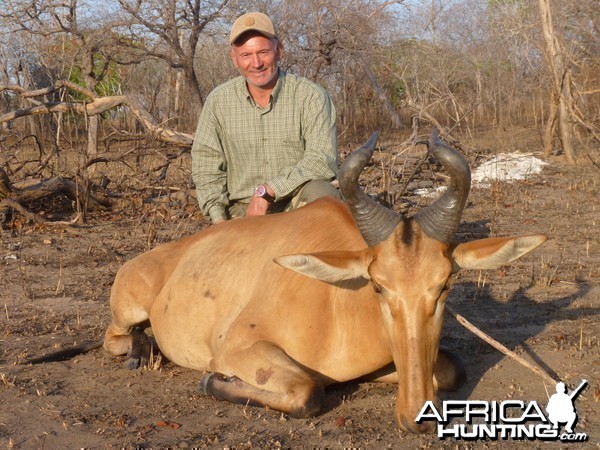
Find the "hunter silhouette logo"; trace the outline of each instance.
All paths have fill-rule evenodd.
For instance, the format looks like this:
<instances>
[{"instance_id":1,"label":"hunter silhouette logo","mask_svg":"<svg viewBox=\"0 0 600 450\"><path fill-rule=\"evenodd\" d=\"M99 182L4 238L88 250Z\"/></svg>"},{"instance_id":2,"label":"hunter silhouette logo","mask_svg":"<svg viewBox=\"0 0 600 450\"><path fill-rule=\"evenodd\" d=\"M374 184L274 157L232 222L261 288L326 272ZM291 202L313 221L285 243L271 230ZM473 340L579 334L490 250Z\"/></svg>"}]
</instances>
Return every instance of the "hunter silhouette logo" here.
<instances>
[{"instance_id":1,"label":"hunter silhouette logo","mask_svg":"<svg viewBox=\"0 0 600 450\"><path fill-rule=\"evenodd\" d=\"M556 386L556 393L549 397L545 410L535 401L509 400L499 401L461 400L445 400L439 407L432 401L427 401L416 418L416 422L437 421L437 435L441 440L448 437L467 440L505 440L509 439L520 440L542 440L546 441L559 440L563 442L580 442L589 440L586 433L575 433L574 428L577 421L577 415L574 403L576 399L588 383L585 379L569 394L565 383L559 382ZM564 431L560 431L561 424L565 424ZM454 419L458 422L465 422L450 424Z\"/></svg>"},{"instance_id":2,"label":"hunter silhouette logo","mask_svg":"<svg viewBox=\"0 0 600 450\"><path fill-rule=\"evenodd\" d=\"M577 420L577 416L574 404L575 399L587 384L587 380L584 379L576 389L571 394L567 394L567 390L566 385L562 382L557 383L556 388L556 393L551 396L546 409L548 413L548 418L553 425L553 429L559 429L559 423L566 423L565 431L570 434L573 434L573 426Z\"/></svg>"}]
</instances>

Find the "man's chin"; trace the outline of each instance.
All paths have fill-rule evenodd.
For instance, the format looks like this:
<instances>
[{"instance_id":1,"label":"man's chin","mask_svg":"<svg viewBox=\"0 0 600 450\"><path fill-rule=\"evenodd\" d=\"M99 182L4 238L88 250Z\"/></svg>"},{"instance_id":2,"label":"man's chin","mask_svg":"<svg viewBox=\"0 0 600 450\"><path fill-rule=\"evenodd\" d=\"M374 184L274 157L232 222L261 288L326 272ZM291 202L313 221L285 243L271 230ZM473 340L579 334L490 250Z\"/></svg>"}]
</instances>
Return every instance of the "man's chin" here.
<instances>
[{"instance_id":1,"label":"man's chin","mask_svg":"<svg viewBox=\"0 0 600 450\"><path fill-rule=\"evenodd\" d=\"M250 85L254 87L264 89L273 87L276 82L277 78L277 72L270 78L262 77L258 78L246 77L246 82Z\"/></svg>"}]
</instances>

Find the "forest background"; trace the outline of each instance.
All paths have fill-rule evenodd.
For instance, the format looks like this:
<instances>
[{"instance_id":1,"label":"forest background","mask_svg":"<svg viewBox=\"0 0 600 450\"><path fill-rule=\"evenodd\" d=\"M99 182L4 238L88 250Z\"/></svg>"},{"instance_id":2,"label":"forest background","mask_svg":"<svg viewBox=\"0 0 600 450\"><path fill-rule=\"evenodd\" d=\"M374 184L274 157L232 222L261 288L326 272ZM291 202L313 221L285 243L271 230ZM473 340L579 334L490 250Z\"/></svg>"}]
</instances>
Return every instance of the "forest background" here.
<instances>
[{"instance_id":1,"label":"forest background","mask_svg":"<svg viewBox=\"0 0 600 450\"><path fill-rule=\"evenodd\" d=\"M431 125L438 126L455 146L484 131L526 128L538 137L545 156L561 154L570 163L600 163L600 4L593 0L430 0L422 1L340 0L242 1L230 0L3 0L0 14L0 198L4 207L22 208L27 213L26 204L51 191L61 190L76 199L79 222L84 220L90 202L109 205L111 200L92 193L112 182L103 166L131 164L126 159L151 154L155 157L146 169L156 175L153 183L159 182L176 161L188 156L198 115L207 95L216 86L237 74L228 57L227 35L231 23L242 13L259 9L272 17L285 48L284 69L317 81L333 96L337 111L341 149L365 139L375 128L402 137L399 149L414 146ZM33 178L40 184L26 195L14 182Z\"/></svg>"}]
</instances>

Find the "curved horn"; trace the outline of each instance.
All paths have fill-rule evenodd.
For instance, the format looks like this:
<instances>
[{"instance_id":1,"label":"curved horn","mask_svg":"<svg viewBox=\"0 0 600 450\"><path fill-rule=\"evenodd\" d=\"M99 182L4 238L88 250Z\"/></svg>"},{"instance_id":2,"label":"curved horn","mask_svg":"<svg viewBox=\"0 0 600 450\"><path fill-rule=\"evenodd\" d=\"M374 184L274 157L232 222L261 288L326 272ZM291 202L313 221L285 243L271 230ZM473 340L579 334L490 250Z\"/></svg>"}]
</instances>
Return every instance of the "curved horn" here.
<instances>
[{"instance_id":1,"label":"curved horn","mask_svg":"<svg viewBox=\"0 0 600 450\"><path fill-rule=\"evenodd\" d=\"M444 194L431 205L417 213L414 217L428 237L447 243L452 243L461 219L463 209L470 189L471 173L467 162L463 155L456 150L446 145L440 140L438 130L433 128L429 144L429 148L433 155L445 168L450 174L450 184Z\"/></svg>"},{"instance_id":2,"label":"curved horn","mask_svg":"<svg viewBox=\"0 0 600 450\"><path fill-rule=\"evenodd\" d=\"M386 239L403 219L402 215L384 207L370 197L359 187L358 178L363 169L372 157L379 132L375 132L364 145L349 155L340 168L339 182L342 195L351 212L355 222L367 244L371 247L376 245Z\"/></svg>"}]
</instances>

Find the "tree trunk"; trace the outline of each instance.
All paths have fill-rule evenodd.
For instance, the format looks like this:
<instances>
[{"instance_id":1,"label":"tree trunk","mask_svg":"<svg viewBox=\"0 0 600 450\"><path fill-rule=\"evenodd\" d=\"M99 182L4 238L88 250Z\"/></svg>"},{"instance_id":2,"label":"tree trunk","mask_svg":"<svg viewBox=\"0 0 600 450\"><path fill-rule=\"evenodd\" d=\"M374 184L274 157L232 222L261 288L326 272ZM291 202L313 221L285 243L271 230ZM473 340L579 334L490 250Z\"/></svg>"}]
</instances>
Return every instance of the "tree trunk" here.
<instances>
[{"instance_id":1,"label":"tree trunk","mask_svg":"<svg viewBox=\"0 0 600 450\"><path fill-rule=\"evenodd\" d=\"M196 126L198 117L198 112L204 107L204 101L198 80L195 71L192 69L184 71L183 88L183 92L187 94L183 97L185 101L181 103L178 113L180 118L185 118L185 120L180 120L179 122L185 129L194 130Z\"/></svg>"},{"instance_id":2,"label":"tree trunk","mask_svg":"<svg viewBox=\"0 0 600 450\"><path fill-rule=\"evenodd\" d=\"M558 101L554 99L554 94L552 100L551 99L548 118L546 123L543 138L544 157L550 156L553 152L553 141L556 129L556 124L558 112Z\"/></svg>"},{"instance_id":3,"label":"tree trunk","mask_svg":"<svg viewBox=\"0 0 600 450\"><path fill-rule=\"evenodd\" d=\"M87 144L86 157L84 163L83 168L88 160L96 158L98 153L98 136L99 116L95 115L88 117ZM88 174L92 175L94 171L93 167L88 169Z\"/></svg>"},{"instance_id":4,"label":"tree trunk","mask_svg":"<svg viewBox=\"0 0 600 450\"><path fill-rule=\"evenodd\" d=\"M181 70L177 70L173 76L174 77L173 90L174 90L173 97L173 103L172 110L173 114L171 124L172 128L178 129L181 124L181 100L182 82L183 74Z\"/></svg>"},{"instance_id":5,"label":"tree trunk","mask_svg":"<svg viewBox=\"0 0 600 450\"><path fill-rule=\"evenodd\" d=\"M553 82L553 103L546 128L544 147L545 154L550 154L552 147L552 140L554 133L554 121L557 121L559 135L567 161L571 164L575 162L573 143L573 123L571 119L569 106L572 102L570 69L564 67L563 55L560 43L554 31L549 0L539 0L539 7L542 29L546 45L546 52Z\"/></svg>"},{"instance_id":6,"label":"tree trunk","mask_svg":"<svg viewBox=\"0 0 600 450\"><path fill-rule=\"evenodd\" d=\"M389 100L385 92L382 87L378 83L374 74L366 62L362 64L366 74L371 87L376 94L379 99L382 103L384 108L392 121L393 127L397 129L402 129L403 127L400 115L399 114Z\"/></svg>"}]
</instances>

